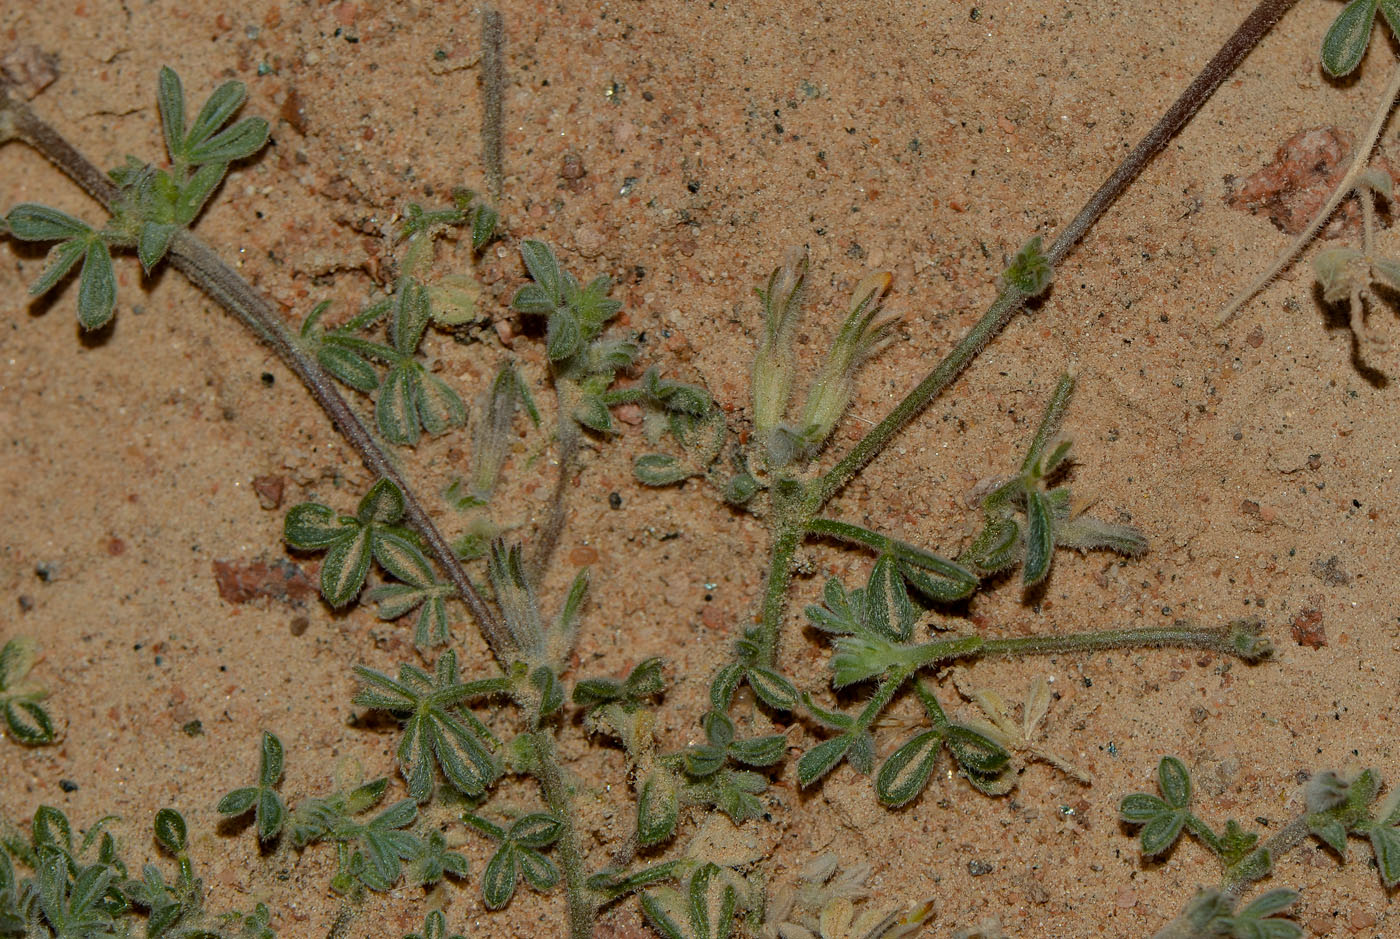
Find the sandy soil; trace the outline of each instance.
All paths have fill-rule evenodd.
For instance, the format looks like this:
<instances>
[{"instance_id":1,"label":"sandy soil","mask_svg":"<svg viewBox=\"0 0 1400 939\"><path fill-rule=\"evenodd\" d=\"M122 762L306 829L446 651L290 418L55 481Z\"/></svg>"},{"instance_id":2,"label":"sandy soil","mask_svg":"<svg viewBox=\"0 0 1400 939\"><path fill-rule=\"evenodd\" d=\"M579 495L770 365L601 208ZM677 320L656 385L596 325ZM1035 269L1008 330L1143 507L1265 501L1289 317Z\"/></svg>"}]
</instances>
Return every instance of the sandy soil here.
<instances>
[{"instance_id":1,"label":"sandy soil","mask_svg":"<svg viewBox=\"0 0 1400 939\"><path fill-rule=\"evenodd\" d=\"M825 850L873 862L880 897L936 900L935 936L996 916L1012 937L1146 936L1213 874L1197 844L1148 865L1115 817L1119 798L1150 786L1159 756L1177 753L1197 772L1201 814L1276 826L1301 808L1300 773L1369 764L1394 773L1397 669L1395 415L1400 323L1388 307L1371 319L1392 344L1358 359L1350 332L1315 301L1308 276L1283 279L1222 331L1210 328L1220 305L1288 240L1266 217L1227 206L1228 179L1256 172L1295 131L1331 124L1357 137L1384 83L1394 42L1378 38L1354 82L1322 80L1316 50L1336 3L1301 3L1061 268L1049 300L1011 327L838 501L842 514L951 555L975 526L965 498L979 480L1011 468L1060 372L1073 365L1082 379L1067 425L1077 443L1076 487L1104 518L1130 518L1152 538L1144 559L1062 555L1038 603L1008 583L978 597L969 610L988 632L1007 635L1262 615L1280 654L1259 668L1171 650L976 666L969 679L1017 701L1037 674L1054 679L1047 741L1094 774L1090 788L1033 764L1012 797L992 800L946 778L900 813L878 808L869 782L845 766L814 791L798 792L790 763L773 788L775 823L752 826L768 870L780 877ZM740 426L759 314L753 293L789 243L810 246L812 291L800 360L815 369L850 287L869 270L892 269L899 338L864 374L842 441L850 441L934 363L992 299L995 276L1026 238L1061 226L1244 16L1248 4L971 3L507 2L505 237L482 260L486 312L518 328L504 305L523 277L514 246L524 236L553 241L572 271L611 274L650 363L707 385ZM258 858L251 832L218 829L213 803L252 776L258 731L272 729L287 743L287 795L325 791L343 758L391 774L392 727L352 725L352 664L391 668L414 655L405 629L296 595L230 603L220 595L216 564L280 563L283 509L311 497L348 509L369 479L283 367L172 271L144 283L135 258L121 258L118 322L95 338L77 334L71 287L49 304L24 300L44 256L0 243L0 493L8 520L0 540L0 632L37 636L63 744L31 751L0 743L0 814L17 821L52 803L82 824L114 811L134 852L149 851L149 818L165 804L186 812L214 910L269 901L282 936L322 936L335 916L329 848ZM248 112L271 118L275 146L233 174L197 229L296 319L325 297L349 310L375 286L383 225L409 200L432 202L460 183L482 187L477 10L457 3L137 3L16 0L0 9L0 53L29 46L56 55L57 77L32 103L102 166L161 150L153 87L160 64L176 67L193 97L234 76L250 85ZM666 655L674 681L661 721L670 746L691 743L703 683L753 609L765 562L765 530L693 483L671 492L641 490L628 467L647 444L631 430L586 452L560 557L545 587L553 605L579 565L595 575L576 675L621 671L647 655ZM1313 846L1287 857L1273 881L1305 891L1298 915L1313 935L1382 936L1396 931L1387 898L1357 844L1347 867ZM620 753L566 726L560 740L583 787L589 855L603 861L628 806ZM486 844L470 838L474 878L433 897L472 936L552 935L563 899L523 892L504 914L487 915L476 886ZM796 587L787 641L791 669L809 689L822 686L826 653L799 615L828 572L862 575L867 557L817 544ZM540 344L483 331L471 341L429 340L443 375L474 395L508 353L519 358L544 397ZM78 212L93 208L36 155L14 145L0 153L0 206L36 199ZM528 531L551 481L541 437L522 438L497 517ZM399 935L422 924L423 891L403 889L368 900L350 935ZM430 495L464 467L465 437L428 442L405 460ZM641 936L636 911L621 906L599 935ZM264 509L254 478L283 479L282 510ZM483 644L460 623L469 672L488 668ZM530 805L529 789L508 786L503 800Z\"/></svg>"}]
</instances>

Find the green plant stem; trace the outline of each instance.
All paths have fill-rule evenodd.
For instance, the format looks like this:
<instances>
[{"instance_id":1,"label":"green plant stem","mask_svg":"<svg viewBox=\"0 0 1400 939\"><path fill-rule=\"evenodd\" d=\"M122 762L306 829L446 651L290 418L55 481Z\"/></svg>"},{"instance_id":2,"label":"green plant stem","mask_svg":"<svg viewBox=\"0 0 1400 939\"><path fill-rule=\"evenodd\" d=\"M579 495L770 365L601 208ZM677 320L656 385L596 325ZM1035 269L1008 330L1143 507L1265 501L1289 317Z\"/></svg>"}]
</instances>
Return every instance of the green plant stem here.
<instances>
[{"instance_id":1,"label":"green plant stem","mask_svg":"<svg viewBox=\"0 0 1400 939\"><path fill-rule=\"evenodd\" d=\"M1219 836L1202 820L1192 813L1188 812L1183 827L1197 838L1218 858L1222 858L1224 853L1224 846Z\"/></svg>"},{"instance_id":2,"label":"green plant stem","mask_svg":"<svg viewBox=\"0 0 1400 939\"><path fill-rule=\"evenodd\" d=\"M759 637L759 664L767 668L775 668L779 638L779 630L793 573L793 566L797 549L805 537L805 527L779 522L779 527L774 536L770 553L770 564L766 579L760 612Z\"/></svg>"},{"instance_id":3,"label":"green plant stem","mask_svg":"<svg viewBox=\"0 0 1400 939\"><path fill-rule=\"evenodd\" d=\"M1272 863L1282 856L1295 848L1308 838L1311 830L1308 821L1308 817L1305 813L1289 821L1273 835L1256 848L1251 855L1260 851L1266 851ZM1230 903L1232 907L1239 901L1246 889L1260 878L1250 877L1228 871L1222 883L1222 894ZM1239 863L1236 868L1245 866Z\"/></svg>"},{"instance_id":4,"label":"green plant stem","mask_svg":"<svg viewBox=\"0 0 1400 939\"><path fill-rule=\"evenodd\" d=\"M1056 266L1097 220L1131 184L1153 158L1207 100L1296 0L1262 0L1106 181L1098 189L1054 241L1046 256ZM947 388L976 355L1024 305L1028 297L1011 286L1003 288L985 314L942 361L890 413L864 436L836 465L813 484L816 493L805 519L809 521L851 478L880 453L902 427ZM774 531L759 621L760 664L773 668L777 657L779 630L797 547L804 534L781 520Z\"/></svg>"},{"instance_id":5,"label":"green plant stem","mask_svg":"<svg viewBox=\"0 0 1400 939\"><path fill-rule=\"evenodd\" d=\"M1145 627L1116 630L1104 630L1062 635L1042 635L982 640L982 645L975 653L977 657L1039 655L1064 653L1165 647L1198 649L1236 657L1242 657L1234 644L1234 632L1229 629L1191 627L1186 624L1168 627Z\"/></svg>"},{"instance_id":6,"label":"green plant stem","mask_svg":"<svg viewBox=\"0 0 1400 939\"><path fill-rule=\"evenodd\" d=\"M537 776L543 796L551 812L563 824L563 833L556 843L556 850L563 869L567 898L570 939L590 939L597 907L587 885L587 875L575 825L577 816L572 789L565 779L552 734L545 728L530 733L530 739L536 760Z\"/></svg>"},{"instance_id":7,"label":"green plant stem","mask_svg":"<svg viewBox=\"0 0 1400 939\"><path fill-rule=\"evenodd\" d=\"M882 712L905 683L916 671L918 667L911 665L901 665L890 670L880 682L875 692L867 702L851 727L842 732L852 736L871 727Z\"/></svg>"},{"instance_id":8,"label":"green plant stem","mask_svg":"<svg viewBox=\"0 0 1400 939\"><path fill-rule=\"evenodd\" d=\"M1253 660L1238 649L1235 629L1204 628L1179 625L1170 627L1146 627L1057 635L1037 635L997 639L978 636L964 636L935 641L908 649L906 664L916 669L945 664L955 660L1004 656L1009 657L1165 647L1199 649L1248 660Z\"/></svg>"},{"instance_id":9,"label":"green plant stem","mask_svg":"<svg viewBox=\"0 0 1400 939\"><path fill-rule=\"evenodd\" d=\"M1045 255L1055 267L1137 177L1151 160L1199 109L1296 0L1262 0L1099 189L1086 202L1071 222L1061 231ZM900 429L952 383L962 370L1025 304L1028 296L1008 286L1002 290L986 313L935 369L821 479L821 505L825 504L852 476L879 454Z\"/></svg>"},{"instance_id":10,"label":"green plant stem","mask_svg":"<svg viewBox=\"0 0 1400 939\"><path fill-rule=\"evenodd\" d=\"M483 144L483 159L486 169L489 193L494 204L498 205L502 202L504 177L503 164L503 98L505 82L504 73L504 28L502 15L494 6L486 5L482 12L481 63L483 110L482 134Z\"/></svg>"},{"instance_id":11,"label":"green plant stem","mask_svg":"<svg viewBox=\"0 0 1400 939\"><path fill-rule=\"evenodd\" d=\"M479 595L453 551L396 466L336 388L334 381L315 359L305 354L297 345L272 304L200 239L183 229L173 237L167 257L173 266L262 340L299 379L374 477L391 480L404 493L406 518L421 535L469 610L495 653L504 664L509 662L515 649L495 614ZM0 126L39 152L111 212L120 193L112 182L53 128L0 87Z\"/></svg>"}]
</instances>

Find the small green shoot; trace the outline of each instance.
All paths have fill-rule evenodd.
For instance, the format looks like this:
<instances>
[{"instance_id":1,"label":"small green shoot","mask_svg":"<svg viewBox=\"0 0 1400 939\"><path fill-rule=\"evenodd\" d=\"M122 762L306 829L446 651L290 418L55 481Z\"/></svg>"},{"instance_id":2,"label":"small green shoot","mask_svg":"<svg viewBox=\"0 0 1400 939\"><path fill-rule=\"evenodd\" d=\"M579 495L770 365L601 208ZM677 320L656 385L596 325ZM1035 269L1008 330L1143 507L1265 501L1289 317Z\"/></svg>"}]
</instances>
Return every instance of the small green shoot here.
<instances>
[{"instance_id":1,"label":"small green shoot","mask_svg":"<svg viewBox=\"0 0 1400 939\"><path fill-rule=\"evenodd\" d=\"M158 864L146 863L136 876L121 856L116 840L106 829L110 816L90 827L76 848L73 844L71 824L61 810L43 805L35 812L29 837L8 832L0 849L0 935L73 939L104 936L144 935L148 939L275 939L269 909L259 902L252 911L211 915L205 911L203 882L195 875L184 816L169 807L159 810L154 821L154 838L161 851L176 860L177 870L172 881ZM33 873L21 877L17 865Z\"/></svg>"},{"instance_id":2,"label":"small green shoot","mask_svg":"<svg viewBox=\"0 0 1400 939\"><path fill-rule=\"evenodd\" d=\"M18 742L32 747L52 743L58 738L51 716L40 702L48 695L44 689L26 685L25 680L38 657L38 644L28 636L8 639L0 650L0 708L9 736Z\"/></svg>"},{"instance_id":3,"label":"small green shoot","mask_svg":"<svg viewBox=\"0 0 1400 939\"><path fill-rule=\"evenodd\" d=\"M398 679L359 665L354 671L363 684L353 699L358 706L389 712L405 720L397 755L400 770L408 785L410 796L419 803L427 802L433 791L435 765L452 786L467 796L479 796L501 775L501 768L491 749L496 743L494 736L463 704L471 698L499 694L507 689L504 679L487 679L464 683L459 680L456 653L449 649L439 657L433 675L411 664L401 665Z\"/></svg>"},{"instance_id":4,"label":"small green shoot","mask_svg":"<svg viewBox=\"0 0 1400 939\"><path fill-rule=\"evenodd\" d=\"M216 810L222 815L233 818L246 814L250 810L254 812L258 839L263 844L270 844L280 835L286 821L287 809L285 801L276 788L283 772L284 750L279 738L266 731L262 734L256 785L230 791L219 801Z\"/></svg>"},{"instance_id":5,"label":"small green shoot","mask_svg":"<svg viewBox=\"0 0 1400 939\"><path fill-rule=\"evenodd\" d=\"M710 863L697 867L682 883L679 888L663 887L642 892L641 901L648 922L666 939L728 939L733 930L733 921L740 897L735 885L717 865Z\"/></svg>"},{"instance_id":6,"label":"small green shoot","mask_svg":"<svg viewBox=\"0 0 1400 939\"><path fill-rule=\"evenodd\" d=\"M56 241L44 273L29 289L34 298L51 290L82 260L77 307L80 324L89 331L106 325L113 315L116 297L116 279L111 258L112 248L134 248L147 274L165 257L177 232L191 225L229 170L229 164L252 156L267 143L269 127L262 118L249 118L226 127L246 98L246 88L241 82L228 82L218 88L204 104L192 125L186 126L184 93L179 77L166 66L159 74L157 97L171 169L160 169L128 156L127 163L109 174L119 188L110 223L101 231L56 209L28 203L15 206L5 219L10 234L23 241Z\"/></svg>"},{"instance_id":7,"label":"small green shoot","mask_svg":"<svg viewBox=\"0 0 1400 939\"><path fill-rule=\"evenodd\" d=\"M487 908L494 910L504 908L514 895L519 878L523 878L535 890L545 892L557 885L561 876L558 866L541 851L555 843L562 836L564 829L560 821L549 813L537 812L520 817L506 828L472 813L465 814L462 819L499 845L489 860L482 876L482 891Z\"/></svg>"},{"instance_id":8,"label":"small green shoot","mask_svg":"<svg viewBox=\"0 0 1400 939\"><path fill-rule=\"evenodd\" d=\"M1128 556L1139 556L1148 545L1141 533L1129 526L1104 522L1082 514L1074 508L1070 488L1050 485L1069 466L1071 442L1056 438L1073 391L1074 379L1068 375L1061 377L1017 475L998 486L982 499L983 529L957 561L985 576L1021 565L1023 584L1029 588L1043 582L1049 574L1055 548L1064 546L1082 551L1109 550Z\"/></svg>"}]
</instances>

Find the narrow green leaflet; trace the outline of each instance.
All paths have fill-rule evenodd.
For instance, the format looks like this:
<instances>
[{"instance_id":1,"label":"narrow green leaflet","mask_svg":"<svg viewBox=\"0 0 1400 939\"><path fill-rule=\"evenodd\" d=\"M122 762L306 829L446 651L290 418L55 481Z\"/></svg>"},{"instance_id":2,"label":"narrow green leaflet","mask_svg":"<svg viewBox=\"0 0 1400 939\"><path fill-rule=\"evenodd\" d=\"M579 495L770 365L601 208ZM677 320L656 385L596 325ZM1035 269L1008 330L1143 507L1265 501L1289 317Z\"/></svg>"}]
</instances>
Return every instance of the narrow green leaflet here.
<instances>
[{"instance_id":1,"label":"narrow green leaflet","mask_svg":"<svg viewBox=\"0 0 1400 939\"><path fill-rule=\"evenodd\" d=\"M876 792L881 802L892 808L904 805L911 801L923 791L932 775L942 744L942 734L935 730L929 730L917 735L897 749L881 767L876 779Z\"/></svg>"},{"instance_id":2,"label":"narrow green leaflet","mask_svg":"<svg viewBox=\"0 0 1400 939\"><path fill-rule=\"evenodd\" d=\"M1339 13L1325 35L1321 55L1323 67L1333 78L1350 74L1361 62L1370 39L1378 4L1376 0L1351 0Z\"/></svg>"}]
</instances>

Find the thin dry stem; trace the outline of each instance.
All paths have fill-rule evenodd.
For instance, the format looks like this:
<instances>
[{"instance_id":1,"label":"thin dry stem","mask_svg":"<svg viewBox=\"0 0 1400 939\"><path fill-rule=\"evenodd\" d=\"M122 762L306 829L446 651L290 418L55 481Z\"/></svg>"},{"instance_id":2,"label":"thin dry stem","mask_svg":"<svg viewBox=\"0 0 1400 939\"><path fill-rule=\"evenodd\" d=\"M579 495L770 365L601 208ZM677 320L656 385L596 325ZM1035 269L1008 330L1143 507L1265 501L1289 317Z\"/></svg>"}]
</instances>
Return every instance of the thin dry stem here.
<instances>
[{"instance_id":1,"label":"thin dry stem","mask_svg":"<svg viewBox=\"0 0 1400 939\"><path fill-rule=\"evenodd\" d=\"M1307 227L1272 264L1267 270L1257 277L1226 306L1217 320L1217 327L1225 325L1252 299L1286 269L1313 239L1347 196L1356 188L1359 177L1365 169L1397 99L1400 95L1400 62L1396 68L1382 98L1382 102L1365 136L1355 151L1352 164L1328 201ZM1352 316L1354 321L1357 315L1354 304Z\"/></svg>"}]
</instances>

